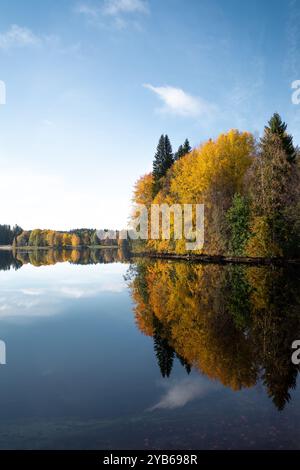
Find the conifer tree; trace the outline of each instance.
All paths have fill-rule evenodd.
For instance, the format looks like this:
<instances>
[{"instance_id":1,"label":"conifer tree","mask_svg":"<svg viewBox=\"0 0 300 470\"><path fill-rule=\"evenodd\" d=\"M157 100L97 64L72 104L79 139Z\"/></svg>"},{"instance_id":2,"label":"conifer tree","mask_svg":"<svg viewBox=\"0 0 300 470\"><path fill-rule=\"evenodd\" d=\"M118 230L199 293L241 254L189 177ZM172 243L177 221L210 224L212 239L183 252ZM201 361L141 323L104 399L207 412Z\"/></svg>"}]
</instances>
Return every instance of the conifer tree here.
<instances>
[{"instance_id":1,"label":"conifer tree","mask_svg":"<svg viewBox=\"0 0 300 470\"><path fill-rule=\"evenodd\" d=\"M298 217L298 199L299 175L292 157L291 147L286 144L291 141L285 140L285 135L279 132L279 128L284 129L286 125L279 122L278 117L274 115L265 131L262 139L259 158L255 162L252 169L253 177L251 185L252 201L252 214L253 218L252 227L253 236L249 241L249 255L254 256L296 256L299 249L299 238L296 232L296 224Z\"/></svg>"},{"instance_id":2,"label":"conifer tree","mask_svg":"<svg viewBox=\"0 0 300 470\"><path fill-rule=\"evenodd\" d=\"M188 139L186 139L183 145L180 145L175 155L174 159L177 161L178 160L185 155L189 153L192 149L191 147Z\"/></svg>"},{"instance_id":3,"label":"conifer tree","mask_svg":"<svg viewBox=\"0 0 300 470\"><path fill-rule=\"evenodd\" d=\"M153 166L153 196L155 196L160 189L161 185L161 180L166 174L168 170L174 163L174 158L171 144L168 136L161 135L159 141L154 159Z\"/></svg>"},{"instance_id":4,"label":"conifer tree","mask_svg":"<svg viewBox=\"0 0 300 470\"><path fill-rule=\"evenodd\" d=\"M190 153L192 149L191 147L188 139L186 139L184 143L183 148L184 154Z\"/></svg>"},{"instance_id":5,"label":"conifer tree","mask_svg":"<svg viewBox=\"0 0 300 470\"><path fill-rule=\"evenodd\" d=\"M168 135L165 135L165 152L163 164L163 176L167 173L168 169L173 165L174 161L173 151L172 148Z\"/></svg>"},{"instance_id":6,"label":"conifer tree","mask_svg":"<svg viewBox=\"0 0 300 470\"><path fill-rule=\"evenodd\" d=\"M265 126L265 132L263 137L261 140L261 144L262 148L268 145L271 136L275 135L279 137L284 151L285 151L287 160L291 163L295 162L297 155L297 150L293 144L293 137L287 133L287 124L283 121L278 113L274 113L269 122L268 121L268 126Z\"/></svg>"},{"instance_id":7,"label":"conifer tree","mask_svg":"<svg viewBox=\"0 0 300 470\"><path fill-rule=\"evenodd\" d=\"M175 154L175 158L174 156L175 161L179 160L184 154L183 147L181 144L178 148L177 152Z\"/></svg>"},{"instance_id":8,"label":"conifer tree","mask_svg":"<svg viewBox=\"0 0 300 470\"><path fill-rule=\"evenodd\" d=\"M164 135L161 135L157 147L156 152L153 163L153 174L154 182L157 182L163 175L163 165L165 150L165 140Z\"/></svg>"}]
</instances>

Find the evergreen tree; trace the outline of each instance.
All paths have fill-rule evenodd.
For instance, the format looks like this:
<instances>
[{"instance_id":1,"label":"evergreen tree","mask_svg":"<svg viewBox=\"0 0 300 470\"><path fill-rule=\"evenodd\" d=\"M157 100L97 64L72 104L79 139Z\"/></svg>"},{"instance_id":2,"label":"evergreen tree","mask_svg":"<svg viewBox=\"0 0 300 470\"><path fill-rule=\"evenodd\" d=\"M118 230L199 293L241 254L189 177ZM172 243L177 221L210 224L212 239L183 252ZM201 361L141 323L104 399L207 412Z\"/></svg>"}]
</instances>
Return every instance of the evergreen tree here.
<instances>
[{"instance_id":1,"label":"evergreen tree","mask_svg":"<svg viewBox=\"0 0 300 470\"><path fill-rule=\"evenodd\" d=\"M183 148L184 154L190 153L192 149L191 147L188 139L186 139L184 143Z\"/></svg>"},{"instance_id":2,"label":"evergreen tree","mask_svg":"<svg viewBox=\"0 0 300 470\"><path fill-rule=\"evenodd\" d=\"M174 159L177 161L178 160L185 155L191 152L192 148L191 147L188 139L186 139L183 145L180 145L175 155Z\"/></svg>"},{"instance_id":3,"label":"evergreen tree","mask_svg":"<svg viewBox=\"0 0 300 470\"><path fill-rule=\"evenodd\" d=\"M159 141L154 159L153 166L153 195L155 196L160 189L161 185L161 180L166 174L168 170L174 163L174 158L171 144L168 136L161 135Z\"/></svg>"},{"instance_id":4,"label":"evergreen tree","mask_svg":"<svg viewBox=\"0 0 300 470\"><path fill-rule=\"evenodd\" d=\"M299 174L293 161L289 157L283 143L282 136L273 131L277 125L278 121L276 117L270 121L270 127L266 127L261 143L260 154L253 166L254 171L251 185L252 201L252 236L247 247L247 251L250 256L297 256L300 246L299 236L296 232L298 216L298 195L295 189L299 187Z\"/></svg>"},{"instance_id":5,"label":"evergreen tree","mask_svg":"<svg viewBox=\"0 0 300 470\"><path fill-rule=\"evenodd\" d=\"M0 225L0 245L12 245L15 238L16 237L21 233L22 233L22 228L17 225L16 224L13 228L9 225Z\"/></svg>"},{"instance_id":6,"label":"evergreen tree","mask_svg":"<svg viewBox=\"0 0 300 470\"><path fill-rule=\"evenodd\" d=\"M156 181L160 179L163 175L163 164L165 152L165 140L164 135L161 135L159 142L157 146L156 152L153 163L153 175L154 181Z\"/></svg>"},{"instance_id":7,"label":"evergreen tree","mask_svg":"<svg viewBox=\"0 0 300 470\"><path fill-rule=\"evenodd\" d=\"M232 204L230 208L227 212L226 217L229 230L229 245L230 253L236 256L240 256L244 255L244 249L250 235L249 229L250 217L250 208L248 202L246 198L237 193L236 193L233 198Z\"/></svg>"},{"instance_id":8,"label":"evergreen tree","mask_svg":"<svg viewBox=\"0 0 300 470\"><path fill-rule=\"evenodd\" d=\"M268 121L269 126L265 126L265 132L263 137L261 140L261 144L262 148L269 143L270 135L277 135L280 139L284 152L285 150L287 160L291 163L295 162L297 155L297 150L293 144L293 137L286 132L287 128L287 124L283 121L278 113L274 113L269 122Z\"/></svg>"},{"instance_id":9,"label":"evergreen tree","mask_svg":"<svg viewBox=\"0 0 300 470\"><path fill-rule=\"evenodd\" d=\"M177 152L175 154L175 158L174 156L175 161L179 160L184 154L183 147L181 144L178 148Z\"/></svg>"},{"instance_id":10,"label":"evergreen tree","mask_svg":"<svg viewBox=\"0 0 300 470\"><path fill-rule=\"evenodd\" d=\"M166 173L171 166L173 165L174 161L173 151L172 148L168 135L165 135L165 155L163 167L164 169L164 174L166 174Z\"/></svg>"}]
</instances>

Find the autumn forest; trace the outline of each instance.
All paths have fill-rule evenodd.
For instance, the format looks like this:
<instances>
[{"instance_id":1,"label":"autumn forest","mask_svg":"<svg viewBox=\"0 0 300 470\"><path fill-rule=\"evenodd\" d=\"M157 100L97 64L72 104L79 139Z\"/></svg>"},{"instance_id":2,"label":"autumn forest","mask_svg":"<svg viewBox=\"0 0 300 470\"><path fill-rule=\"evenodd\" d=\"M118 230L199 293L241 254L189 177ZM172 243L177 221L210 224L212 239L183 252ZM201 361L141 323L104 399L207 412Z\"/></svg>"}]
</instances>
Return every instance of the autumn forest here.
<instances>
[{"instance_id":1,"label":"autumn forest","mask_svg":"<svg viewBox=\"0 0 300 470\"><path fill-rule=\"evenodd\" d=\"M162 135L159 141L153 164L153 172L143 176L137 181L134 192L134 204L143 204L150 208L151 204L205 204L205 241L202 253L211 254L256 257L274 257L297 258L300 253L300 217L299 149L294 146L292 136L288 134L287 126L276 112L266 126L262 137L258 142L251 133L232 130L206 142L192 150L187 139L174 155L168 135ZM170 240L149 240L141 247L149 251L185 253L185 240L175 240L171 236Z\"/></svg>"}]
</instances>

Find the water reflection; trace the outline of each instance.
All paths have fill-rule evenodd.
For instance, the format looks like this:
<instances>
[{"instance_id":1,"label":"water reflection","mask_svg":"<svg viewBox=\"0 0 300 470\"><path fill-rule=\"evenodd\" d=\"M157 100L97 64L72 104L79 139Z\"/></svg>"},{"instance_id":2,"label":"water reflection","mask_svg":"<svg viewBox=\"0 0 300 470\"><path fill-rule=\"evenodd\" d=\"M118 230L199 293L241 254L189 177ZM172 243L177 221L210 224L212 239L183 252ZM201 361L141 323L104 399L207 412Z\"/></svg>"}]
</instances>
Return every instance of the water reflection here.
<instances>
[{"instance_id":1,"label":"water reflection","mask_svg":"<svg viewBox=\"0 0 300 470\"><path fill-rule=\"evenodd\" d=\"M58 263L68 262L72 264L82 265L105 264L117 262L128 262L130 256L127 250L123 248L116 248L94 249L88 247L80 250L76 249L44 249L8 251L0 251L0 270L18 269L27 264L30 264L37 267L42 266L54 265Z\"/></svg>"},{"instance_id":2,"label":"water reflection","mask_svg":"<svg viewBox=\"0 0 300 470\"><path fill-rule=\"evenodd\" d=\"M83 250L38 250L10 252L0 252L0 282L1 286L0 299L0 307L1 319L13 318L23 322L27 319L52 316L64 311L67 302L77 302L81 300L95 298L105 292L116 294L127 289L122 274L127 268L126 253L119 249L101 249L95 250L85 249ZM97 265L102 265L99 271ZM14 272L17 268L19 273ZM43 272L40 267L44 267Z\"/></svg>"},{"instance_id":3,"label":"water reflection","mask_svg":"<svg viewBox=\"0 0 300 470\"><path fill-rule=\"evenodd\" d=\"M0 270L7 271L11 269L11 268L16 269L14 270L19 269L22 265L22 263L18 260L17 260L12 251L6 250L2 251L0 251Z\"/></svg>"},{"instance_id":4,"label":"water reflection","mask_svg":"<svg viewBox=\"0 0 300 470\"><path fill-rule=\"evenodd\" d=\"M300 270L295 268L253 267L205 265L158 261L152 262L144 259L131 266L127 276L135 306L136 323L141 332L153 338L156 359L163 377L170 377L175 357L179 359L188 374L193 368L235 391L252 387L261 381L267 393L278 410L282 410L290 400L290 392L296 385L296 379L300 368L291 362L292 351L291 346L293 341L300 338L300 293L299 288Z\"/></svg>"},{"instance_id":5,"label":"water reflection","mask_svg":"<svg viewBox=\"0 0 300 470\"><path fill-rule=\"evenodd\" d=\"M171 408L202 394L204 389L190 376L185 384L172 383L172 371L175 361L181 364L188 376L193 368L209 379L234 391L253 387L260 382L278 410L283 410L291 398L291 390L295 388L299 367L291 362L293 340L300 339L300 269L295 267L254 267L206 265L138 259L131 263L126 276L134 304L134 312L137 328L145 335L153 338L154 353L162 377L168 380L168 388L164 397L150 409ZM17 315L39 316L59 312L58 305L68 299L76 300L94 297L101 292L121 292L125 286L103 273L102 279L89 278L78 271L62 276L56 284L53 279L34 277L27 284L27 272L18 282L14 279L15 287L2 286L1 311L2 316ZM0 253L0 270L18 269L27 264L37 267L67 262L78 265L89 265L119 263L129 263L130 255L121 249L86 249L82 250L37 250Z\"/></svg>"}]
</instances>

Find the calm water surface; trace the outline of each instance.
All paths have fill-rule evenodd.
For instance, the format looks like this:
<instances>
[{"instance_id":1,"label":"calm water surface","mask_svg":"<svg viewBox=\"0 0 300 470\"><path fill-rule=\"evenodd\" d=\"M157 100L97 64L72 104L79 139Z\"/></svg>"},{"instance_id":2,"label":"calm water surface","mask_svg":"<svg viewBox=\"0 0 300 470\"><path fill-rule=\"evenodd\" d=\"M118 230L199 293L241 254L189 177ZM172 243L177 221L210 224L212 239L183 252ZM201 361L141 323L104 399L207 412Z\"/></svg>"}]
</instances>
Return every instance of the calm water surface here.
<instances>
[{"instance_id":1,"label":"calm water surface","mask_svg":"<svg viewBox=\"0 0 300 470\"><path fill-rule=\"evenodd\" d=\"M297 385L299 368L291 363L291 342L300 337L299 272L282 269L208 266L145 260L130 264L120 255L87 254L20 254L17 260L0 251L0 338L7 346L7 365L0 367L0 448L5 449L300 449L300 397Z\"/></svg>"}]
</instances>

